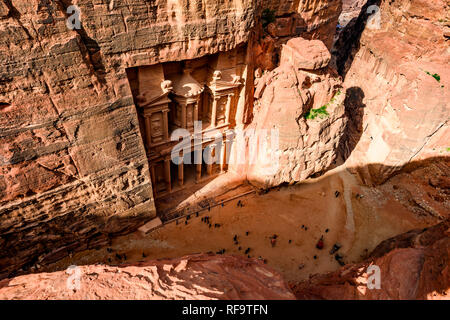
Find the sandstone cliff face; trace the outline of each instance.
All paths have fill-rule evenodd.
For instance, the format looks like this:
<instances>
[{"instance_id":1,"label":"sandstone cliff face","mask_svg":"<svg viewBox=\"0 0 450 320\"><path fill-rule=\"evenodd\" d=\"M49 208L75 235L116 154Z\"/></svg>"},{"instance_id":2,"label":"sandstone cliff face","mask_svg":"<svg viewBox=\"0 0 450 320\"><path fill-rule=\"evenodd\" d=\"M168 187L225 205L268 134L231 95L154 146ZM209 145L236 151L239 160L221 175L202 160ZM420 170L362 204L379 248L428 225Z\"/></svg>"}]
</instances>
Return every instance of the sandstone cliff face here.
<instances>
[{"instance_id":1,"label":"sandstone cliff face","mask_svg":"<svg viewBox=\"0 0 450 320\"><path fill-rule=\"evenodd\" d=\"M347 166L356 166L369 163L368 169L360 174L366 183L380 183L405 164L413 160L420 160L434 156L448 156L448 143L450 135L448 124L450 93L450 75L449 70L450 54L448 46L449 1L381 1L379 14L368 19L372 23L379 23L379 29L373 26L365 28L360 40L360 45L354 48L352 55L346 62L341 70L345 75L345 86L359 93L362 100L359 107L352 111L361 115L356 121L350 143L358 146L351 153L352 145L346 150L347 156L352 153ZM378 3L370 0L368 4Z\"/></svg>"},{"instance_id":2,"label":"sandstone cliff face","mask_svg":"<svg viewBox=\"0 0 450 320\"><path fill-rule=\"evenodd\" d=\"M253 50L255 65L265 70L272 70L278 66L282 47L290 38L300 36L306 39L315 39L323 41L329 50L331 49L338 19L341 14L342 4L340 0L319 0L315 1L303 0L262 0L261 8L262 8L261 16L262 29L256 29L256 40Z\"/></svg>"},{"instance_id":3,"label":"sandstone cliff face","mask_svg":"<svg viewBox=\"0 0 450 320\"><path fill-rule=\"evenodd\" d=\"M450 223L449 220L429 229L415 230L383 242L372 252L372 258L361 264L349 265L336 272L324 275L314 275L307 281L291 285L297 299L338 299L342 300L351 299L361 300L388 299L402 299L406 300L417 299L450 299L450 271L449 267L450 251ZM369 266L378 266L380 271L380 288L369 289L366 284L371 281L368 271Z\"/></svg>"},{"instance_id":4,"label":"sandstone cliff face","mask_svg":"<svg viewBox=\"0 0 450 320\"><path fill-rule=\"evenodd\" d=\"M6 279L0 282L0 300L14 299L77 300L83 299L90 300L118 299L161 300L183 299L228 300L248 299L250 300L277 299L289 300L295 298L280 275L266 266L261 262L234 256L217 256L195 255L172 260L164 260L148 262L135 265L117 267L98 265L92 265L79 267L78 271L71 270L22 276L12 279ZM80 274L79 283L73 276Z\"/></svg>"},{"instance_id":5,"label":"sandstone cliff face","mask_svg":"<svg viewBox=\"0 0 450 320\"><path fill-rule=\"evenodd\" d=\"M342 12L339 18L339 22L341 26L345 26L353 19L357 18L359 15L363 6L366 4L367 0L343 0Z\"/></svg>"},{"instance_id":6,"label":"sandstone cliff face","mask_svg":"<svg viewBox=\"0 0 450 320\"><path fill-rule=\"evenodd\" d=\"M0 299L151 299L333 299L337 300L356 299L364 300L381 299L449 299L450 276L449 271L450 247L450 224L448 220L433 227L411 231L384 241L377 246L369 259L362 263L348 265L335 272L322 275L312 275L309 280L290 284L290 288L286 285L281 276L261 262L233 256L198 255L169 260L150 261L133 265L114 266L96 265L81 266L77 269L26 275L0 281ZM376 284L368 277L373 274L367 269L372 266L380 267L380 288L368 289L368 283ZM76 274L80 276L77 282Z\"/></svg>"},{"instance_id":7,"label":"sandstone cliff face","mask_svg":"<svg viewBox=\"0 0 450 320\"><path fill-rule=\"evenodd\" d=\"M0 1L0 156L0 278L60 259L75 251L104 245L110 236L130 232L156 215L148 166L127 74L127 68L191 59L232 49L259 37L255 29L263 8L276 8L277 30L274 37L279 47L294 35L322 39L329 47L341 6L339 0L319 1L268 1L246 0L218 2L214 0L181 2L169 0L145 1L103 1L81 0L73 2L81 9L81 30L69 30L66 25L70 1ZM321 74L329 97L335 85L334 77ZM242 112L243 122L251 123L252 105L251 98ZM253 81L252 72L256 54L250 54L247 61L250 70L247 81ZM299 115L307 109L291 110Z\"/></svg>"},{"instance_id":8,"label":"sandstone cliff face","mask_svg":"<svg viewBox=\"0 0 450 320\"><path fill-rule=\"evenodd\" d=\"M53 261L73 251L93 247L106 242L108 235L127 232L134 229L155 215L148 165L139 129L135 108L126 73L126 68L166 61L187 59L232 48L247 41L254 21L254 0L218 2L214 0L185 2L171 1L100 1L82 0L75 3L81 10L82 30L69 30L66 25L68 1L32 1L0 1L0 143L0 166L0 277L22 266Z\"/></svg>"},{"instance_id":9,"label":"sandstone cliff face","mask_svg":"<svg viewBox=\"0 0 450 320\"><path fill-rule=\"evenodd\" d=\"M316 0L312 1L308 0L262 0L262 7L274 11L276 17L278 17L275 24L277 28L275 35L279 36L283 36L287 26L294 24L294 31L298 33L302 33L302 37L310 39L320 39L326 44L328 48L331 48L333 37L338 19L342 8L342 0ZM287 18L288 14L292 16Z\"/></svg>"}]
</instances>

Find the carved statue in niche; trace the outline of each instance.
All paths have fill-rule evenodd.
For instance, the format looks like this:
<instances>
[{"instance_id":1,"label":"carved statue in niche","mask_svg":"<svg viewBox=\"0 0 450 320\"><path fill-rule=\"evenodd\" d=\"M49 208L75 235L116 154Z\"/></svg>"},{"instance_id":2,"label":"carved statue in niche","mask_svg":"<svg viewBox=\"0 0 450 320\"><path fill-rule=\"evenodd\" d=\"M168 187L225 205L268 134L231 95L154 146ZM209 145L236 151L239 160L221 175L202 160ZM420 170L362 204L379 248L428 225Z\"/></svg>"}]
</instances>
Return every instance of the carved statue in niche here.
<instances>
[{"instance_id":1,"label":"carved statue in niche","mask_svg":"<svg viewBox=\"0 0 450 320\"><path fill-rule=\"evenodd\" d=\"M215 70L217 71L214 71L212 80L214 81L212 82L215 82L219 80L221 80L222 76L222 74L220 70Z\"/></svg>"},{"instance_id":2,"label":"carved statue in niche","mask_svg":"<svg viewBox=\"0 0 450 320\"><path fill-rule=\"evenodd\" d=\"M208 86L211 97L209 118L211 127L226 126L230 124L231 110L236 108L236 101L235 97L237 96L239 88L242 84L242 80L240 76L235 74L235 69L227 70L215 70L212 74L211 81Z\"/></svg>"},{"instance_id":3,"label":"carved statue in niche","mask_svg":"<svg viewBox=\"0 0 450 320\"><path fill-rule=\"evenodd\" d=\"M262 72L261 68L257 68L254 73L254 81L255 87L257 86L262 76Z\"/></svg>"},{"instance_id":4,"label":"carved statue in niche","mask_svg":"<svg viewBox=\"0 0 450 320\"><path fill-rule=\"evenodd\" d=\"M170 100L168 96L173 88L171 80L164 80L155 68L145 68L139 71L139 76L142 93L137 97L137 101L139 108L139 113L140 121L143 125L145 129L144 131L145 143L149 151L151 147L168 142L169 140L168 116Z\"/></svg>"},{"instance_id":5,"label":"carved statue in niche","mask_svg":"<svg viewBox=\"0 0 450 320\"><path fill-rule=\"evenodd\" d=\"M164 93L171 92L173 89L173 85L171 80L166 80L161 83L161 88L163 92Z\"/></svg>"},{"instance_id":6,"label":"carved statue in niche","mask_svg":"<svg viewBox=\"0 0 450 320\"><path fill-rule=\"evenodd\" d=\"M242 80L240 76L236 75L233 75L233 77L232 84L236 85L240 85L242 84Z\"/></svg>"}]
</instances>

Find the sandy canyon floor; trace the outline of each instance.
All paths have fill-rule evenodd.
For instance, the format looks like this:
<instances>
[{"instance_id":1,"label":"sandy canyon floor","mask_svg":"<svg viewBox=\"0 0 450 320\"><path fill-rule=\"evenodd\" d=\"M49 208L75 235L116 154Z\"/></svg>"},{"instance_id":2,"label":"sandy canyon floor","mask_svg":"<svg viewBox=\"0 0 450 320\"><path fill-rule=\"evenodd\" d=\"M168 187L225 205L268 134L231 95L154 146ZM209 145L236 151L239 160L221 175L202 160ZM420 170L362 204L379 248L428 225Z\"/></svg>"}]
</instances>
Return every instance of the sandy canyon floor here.
<instances>
[{"instance_id":1,"label":"sandy canyon floor","mask_svg":"<svg viewBox=\"0 0 450 320\"><path fill-rule=\"evenodd\" d=\"M337 270L340 266L334 255L330 254L330 250L337 242L341 247L338 252L345 263L353 263L361 261L383 240L410 230L433 225L439 222L439 215L429 214L416 205L419 210L411 210L411 194L421 195L425 191L423 186L411 184L401 185L401 175L378 187L366 187L359 184L355 176L341 166L320 177L298 185L281 187L264 194L254 193L207 210L197 216L193 214L187 222L184 218L176 222L172 222L145 235L139 232L113 239L110 247L77 253L70 258L66 258L39 271L50 271L61 270L73 264L78 265L101 263L112 265L128 264L151 259L172 258L196 253L209 252L242 255L265 260L267 264L278 271L288 280L303 280L311 274L327 272ZM322 236L324 248L319 250L316 245ZM210 216L209 223L204 222L206 216ZM435 211L430 205L430 213ZM274 234L277 240L272 241Z\"/></svg>"}]
</instances>

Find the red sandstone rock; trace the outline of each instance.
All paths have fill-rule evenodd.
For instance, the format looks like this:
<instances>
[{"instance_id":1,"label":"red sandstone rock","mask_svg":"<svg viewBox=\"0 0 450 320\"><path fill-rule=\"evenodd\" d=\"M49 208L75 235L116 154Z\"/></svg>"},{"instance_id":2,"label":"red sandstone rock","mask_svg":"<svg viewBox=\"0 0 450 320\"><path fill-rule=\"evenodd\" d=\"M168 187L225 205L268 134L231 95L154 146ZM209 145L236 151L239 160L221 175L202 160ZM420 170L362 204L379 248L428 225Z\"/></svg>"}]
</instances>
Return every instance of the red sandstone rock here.
<instances>
[{"instance_id":1,"label":"red sandstone rock","mask_svg":"<svg viewBox=\"0 0 450 320\"><path fill-rule=\"evenodd\" d=\"M235 256L194 255L172 260L161 260L133 265L115 267L102 265L79 266L79 288L73 277L76 273L71 270L21 276L13 279L6 279L0 282L0 299L28 299L63 300L143 299L167 300L176 299L219 299L223 300L236 299L294 299L293 295L279 274L260 262Z\"/></svg>"},{"instance_id":2,"label":"red sandstone rock","mask_svg":"<svg viewBox=\"0 0 450 320\"><path fill-rule=\"evenodd\" d=\"M291 183L304 180L314 174L327 170L337 157L337 147L343 134L347 120L344 116L344 108L343 104L345 92L340 90L340 79L334 70L326 67L330 59L330 54L325 46L317 40L311 41L297 38L291 40L284 46L282 54L281 65L271 72L266 72L257 82L255 93L255 108L253 122L248 130L260 131L275 129L279 137L279 144L277 148L258 149L259 154L267 153L266 159L274 159L268 162L258 161L249 165L245 171L250 182L259 186L269 187L284 183ZM304 118L309 110L323 107L325 105L328 115L309 119ZM302 69L317 69L312 71Z\"/></svg>"},{"instance_id":3,"label":"red sandstone rock","mask_svg":"<svg viewBox=\"0 0 450 320\"><path fill-rule=\"evenodd\" d=\"M380 299L450 299L450 223L448 220L432 228L421 230L416 230L382 242L372 253L373 257L363 263L345 266L338 271L324 275L312 275L309 280L295 284L291 286L298 299L336 299L340 300L353 299L363 300ZM381 269L380 289L369 289L367 285L369 276L367 272L369 267L375 265Z\"/></svg>"},{"instance_id":4,"label":"red sandstone rock","mask_svg":"<svg viewBox=\"0 0 450 320\"><path fill-rule=\"evenodd\" d=\"M287 43L283 48L280 63L281 65L286 64L290 64L299 69L310 70L317 70L326 67L329 63L332 56L321 40L308 40L301 38L293 38L287 42Z\"/></svg>"},{"instance_id":5,"label":"red sandstone rock","mask_svg":"<svg viewBox=\"0 0 450 320\"><path fill-rule=\"evenodd\" d=\"M12 2L13 8L0 1L0 111L0 267L0 278L23 268L25 272L34 263L44 264L58 260L74 251L94 248L106 244L111 236L129 232L155 216L153 193L130 85L127 79L127 68L196 58L244 45L251 37L257 14L253 0L226 3L208 0L191 7L159 0L151 5L139 0L128 1L128 6L93 5L88 1L78 1L84 16L83 31L69 31L65 25L66 13L61 1L42 6L39 0ZM365 30L353 63L347 66L346 89L336 96L342 82L332 69L327 67L329 55L323 48L330 48L341 4L339 0L317 1L264 0L263 7L274 9L277 17L274 24L249 49L247 81L252 82L253 65L272 70L256 80L256 91L249 87L247 94L256 98L252 124L253 101L249 99L239 117L245 118L249 129L280 128L279 170L268 175L267 167L259 163L244 170L253 182L267 186L300 181L327 169L336 158L349 116L355 128L350 138L358 143L355 150L347 144L348 165L368 168L360 174L367 183L383 181L408 161L446 154L450 135L448 128L449 72L447 1L382 1L381 30ZM369 293L366 297L423 298L433 291L437 282L447 285L448 271L448 240L442 239L423 248L406 248L395 250L375 261L388 267L386 278L403 283L400 292L392 287L381 293ZM282 59L282 65L278 67L277 53L283 43L298 35L308 39L321 39L325 46L315 41L295 40L286 46L301 58ZM353 285L327 291L322 288L311 290L320 297L360 296ZM305 119L306 112L328 104L329 118ZM349 274L335 274L333 280L356 279L359 271L352 269ZM418 268L423 259L434 278L430 278ZM432 178L430 184L444 186L449 182L445 178ZM405 261L409 263L414 272L404 273ZM343 98L347 90L348 106L345 114ZM418 292L410 290L419 282ZM92 272L101 267L85 267ZM197 290L193 295L207 294Z\"/></svg>"},{"instance_id":6,"label":"red sandstone rock","mask_svg":"<svg viewBox=\"0 0 450 320\"><path fill-rule=\"evenodd\" d=\"M339 22L341 26L345 26L353 19L357 18L361 11L362 7L366 4L367 0L343 0L343 3L342 12L339 18Z\"/></svg>"},{"instance_id":7,"label":"red sandstone rock","mask_svg":"<svg viewBox=\"0 0 450 320\"><path fill-rule=\"evenodd\" d=\"M0 278L22 268L27 269L36 263L46 263L77 250L92 248L108 241L109 236L133 231L156 215L147 158L141 136L131 89L127 76L127 68L169 61L197 58L209 54L232 49L247 42L254 23L254 0L222 3L215 0L197 1L197 5L178 2L131 0L125 5L108 5L112 1L94 2L85 0L76 2L81 11L82 30L69 30L66 25L66 1L22 1L0 1L0 145L0 244ZM15 13L8 16L10 9Z\"/></svg>"},{"instance_id":8,"label":"red sandstone rock","mask_svg":"<svg viewBox=\"0 0 450 320\"><path fill-rule=\"evenodd\" d=\"M0 17L6 17L9 13L9 9L5 3L4 2L0 2Z\"/></svg>"},{"instance_id":9,"label":"red sandstone rock","mask_svg":"<svg viewBox=\"0 0 450 320\"><path fill-rule=\"evenodd\" d=\"M318 39L324 42L329 49L331 49L334 34L338 19L342 9L342 0L320 0L312 2L308 0L262 0L262 8L273 10L276 16L281 18L291 14L293 19L292 24L293 35L301 35L306 38L311 39ZM286 26L291 24L284 21L281 30L286 30ZM282 31L280 35L287 35Z\"/></svg>"},{"instance_id":10,"label":"red sandstone rock","mask_svg":"<svg viewBox=\"0 0 450 320\"><path fill-rule=\"evenodd\" d=\"M331 50L338 20L342 7L341 0L323 0L311 2L306 0L295 1L289 0L263 0L261 6L264 10L268 10L273 14L275 21L267 25L266 30L258 30L253 52L255 65L265 70L272 70L279 65L278 58L281 52L282 47L290 38L301 36L301 38L319 40L323 42L329 50ZM264 36L257 36L260 32Z\"/></svg>"},{"instance_id":11,"label":"red sandstone rock","mask_svg":"<svg viewBox=\"0 0 450 320\"><path fill-rule=\"evenodd\" d=\"M69 30L66 25L67 1L0 1L0 167L0 244L0 278L19 270L26 271L36 263L49 263L78 250L92 248L106 243L111 236L133 231L156 215L147 158L139 128L135 106L127 72L130 68L191 59L234 49L249 42L262 10L255 0L224 2L213 0L181 2L131 0L124 6L108 2L76 1L81 10L82 30ZM339 0L317 1L312 4L307 1L272 1L263 1L263 8L276 8L276 35L285 38L301 34L308 38L321 39L330 46L341 5ZM259 63L273 68L277 63L276 55L270 56L283 43L268 36L266 44L249 51L246 63L248 67L244 81L253 82L253 66ZM250 123L253 101L249 98L236 115L236 121ZM250 85L243 95L254 96ZM267 55L257 56L258 51Z\"/></svg>"},{"instance_id":12,"label":"red sandstone rock","mask_svg":"<svg viewBox=\"0 0 450 320\"><path fill-rule=\"evenodd\" d=\"M362 115L358 125L359 132L353 136L357 145L355 150L346 150L352 156L348 161L348 166L364 166L369 163L370 169L359 173L366 183L378 183L385 180L404 165L412 161L448 155L448 140L450 133L448 122L450 107L450 78L448 40L445 36L449 3L443 0L429 1L382 1L380 8L380 29L366 28L362 34L360 44L355 48L354 59L347 60L345 86L361 92L362 99L359 110Z\"/></svg>"}]
</instances>

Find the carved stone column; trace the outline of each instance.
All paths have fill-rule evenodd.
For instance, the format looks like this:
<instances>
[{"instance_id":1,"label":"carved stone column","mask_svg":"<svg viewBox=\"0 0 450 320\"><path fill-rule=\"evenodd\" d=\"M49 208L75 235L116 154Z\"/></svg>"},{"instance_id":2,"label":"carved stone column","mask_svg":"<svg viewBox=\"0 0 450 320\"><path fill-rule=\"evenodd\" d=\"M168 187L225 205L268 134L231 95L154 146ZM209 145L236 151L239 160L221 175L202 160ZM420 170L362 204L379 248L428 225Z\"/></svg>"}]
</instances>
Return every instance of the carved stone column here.
<instances>
[{"instance_id":1,"label":"carved stone column","mask_svg":"<svg viewBox=\"0 0 450 320\"><path fill-rule=\"evenodd\" d=\"M170 164L171 159L165 159L164 161L165 179L166 184L168 192L171 192L172 188L171 185L171 181Z\"/></svg>"},{"instance_id":2,"label":"carved stone column","mask_svg":"<svg viewBox=\"0 0 450 320\"><path fill-rule=\"evenodd\" d=\"M211 116L211 127L216 127L217 110L217 106L218 100L221 98L217 97L214 97L213 100L213 102Z\"/></svg>"},{"instance_id":3,"label":"carved stone column","mask_svg":"<svg viewBox=\"0 0 450 320\"><path fill-rule=\"evenodd\" d=\"M199 117L199 107L197 102L195 105L194 103L194 122L200 120L198 119Z\"/></svg>"},{"instance_id":4,"label":"carved stone column","mask_svg":"<svg viewBox=\"0 0 450 320\"><path fill-rule=\"evenodd\" d=\"M225 114L225 123L228 124L230 123L230 116L232 100L234 96L234 94L229 94L227 97L227 102Z\"/></svg>"},{"instance_id":5,"label":"carved stone column","mask_svg":"<svg viewBox=\"0 0 450 320\"><path fill-rule=\"evenodd\" d=\"M227 149L228 140L224 140L222 143L221 151L220 156L220 169L221 173L225 172L227 169L228 165L227 160L228 160L227 153L228 150Z\"/></svg>"},{"instance_id":6,"label":"carved stone column","mask_svg":"<svg viewBox=\"0 0 450 320\"><path fill-rule=\"evenodd\" d=\"M212 175L213 164L207 164L207 175L210 176Z\"/></svg>"},{"instance_id":7,"label":"carved stone column","mask_svg":"<svg viewBox=\"0 0 450 320\"><path fill-rule=\"evenodd\" d=\"M155 166L151 165L153 166L150 166L150 171L152 186L153 192L155 197L156 195L156 179Z\"/></svg>"},{"instance_id":8,"label":"carved stone column","mask_svg":"<svg viewBox=\"0 0 450 320\"><path fill-rule=\"evenodd\" d=\"M214 164L218 162L217 160L219 159L219 164L220 162L220 153L221 149L219 145L214 143L209 145L209 156L212 157L208 159L208 162L212 162L211 164L207 164L207 172L208 176L211 176L213 173L213 168ZM214 160L214 161L211 160L215 159Z\"/></svg>"},{"instance_id":9,"label":"carved stone column","mask_svg":"<svg viewBox=\"0 0 450 320\"><path fill-rule=\"evenodd\" d=\"M201 178L202 170L202 163L198 163L200 164L196 164L196 183L200 182Z\"/></svg>"},{"instance_id":10,"label":"carved stone column","mask_svg":"<svg viewBox=\"0 0 450 320\"><path fill-rule=\"evenodd\" d=\"M186 104L182 104L181 107L182 108L181 115L182 128L185 129L187 129L187 111L186 113L187 106Z\"/></svg>"},{"instance_id":11,"label":"carved stone column","mask_svg":"<svg viewBox=\"0 0 450 320\"><path fill-rule=\"evenodd\" d=\"M178 180L179 186L183 186L184 182L184 163L182 158L180 162L178 165Z\"/></svg>"}]
</instances>

